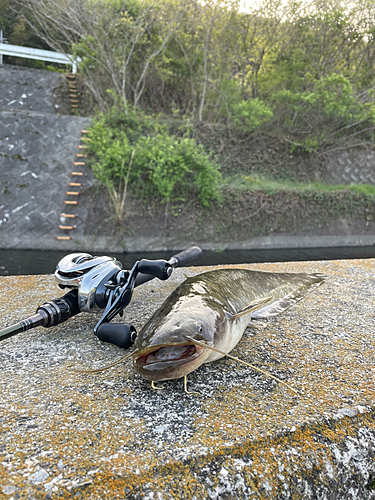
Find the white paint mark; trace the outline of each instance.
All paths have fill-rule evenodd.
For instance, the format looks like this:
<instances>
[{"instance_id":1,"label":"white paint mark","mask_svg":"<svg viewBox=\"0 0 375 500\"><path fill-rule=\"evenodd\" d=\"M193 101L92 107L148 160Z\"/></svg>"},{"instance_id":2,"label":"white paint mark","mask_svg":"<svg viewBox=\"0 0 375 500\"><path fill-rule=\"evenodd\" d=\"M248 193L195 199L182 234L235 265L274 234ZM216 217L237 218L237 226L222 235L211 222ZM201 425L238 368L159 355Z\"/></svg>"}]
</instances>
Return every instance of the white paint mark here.
<instances>
[{"instance_id":1,"label":"white paint mark","mask_svg":"<svg viewBox=\"0 0 375 500\"><path fill-rule=\"evenodd\" d=\"M17 207L11 211L12 214L17 212L22 209L30 203L31 202L28 202L22 205Z\"/></svg>"},{"instance_id":2,"label":"white paint mark","mask_svg":"<svg viewBox=\"0 0 375 500\"><path fill-rule=\"evenodd\" d=\"M28 174L29 174L33 175L31 176L37 179L38 177L38 175L33 172L28 170L29 171L26 171L21 174L20 173L20 177L22 177Z\"/></svg>"}]
</instances>

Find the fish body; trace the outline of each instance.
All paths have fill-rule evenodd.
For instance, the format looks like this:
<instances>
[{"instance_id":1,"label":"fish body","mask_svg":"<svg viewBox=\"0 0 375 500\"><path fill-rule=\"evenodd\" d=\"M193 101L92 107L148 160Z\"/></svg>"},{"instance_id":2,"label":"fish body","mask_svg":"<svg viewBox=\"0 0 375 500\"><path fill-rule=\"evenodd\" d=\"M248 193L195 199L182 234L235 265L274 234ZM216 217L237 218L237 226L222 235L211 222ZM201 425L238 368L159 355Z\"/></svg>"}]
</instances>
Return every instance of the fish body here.
<instances>
[{"instance_id":1,"label":"fish body","mask_svg":"<svg viewBox=\"0 0 375 500\"><path fill-rule=\"evenodd\" d=\"M310 291L323 282L324 278L321 274L287 273L272 273L239 269L218 269L189 278L176 288L144 326L137 337L133 362L135 371L148 380L158 381L183 377L203 364L218 359L224 355L194 343L194 339L228 354L236 346L250 322L255 319L265 319L279 314L299 300Z\"/></svg>"}]
</instances>

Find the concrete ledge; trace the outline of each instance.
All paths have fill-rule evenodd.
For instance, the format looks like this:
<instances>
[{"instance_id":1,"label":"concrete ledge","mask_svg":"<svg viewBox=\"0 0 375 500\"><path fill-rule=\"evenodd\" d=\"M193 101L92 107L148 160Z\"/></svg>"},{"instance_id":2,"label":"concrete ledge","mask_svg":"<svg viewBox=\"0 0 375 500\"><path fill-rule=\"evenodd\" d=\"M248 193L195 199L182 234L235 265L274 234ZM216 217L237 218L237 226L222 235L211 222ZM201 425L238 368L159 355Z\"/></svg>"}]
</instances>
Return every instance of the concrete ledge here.
<instances>
[{"instance_id":1,"label":"concrete ledge","mask_svg":"<svg viewBox=\"0 0 375 500\"><path fill-rule=\"evenodd\" d=\"M321 248L345 246L351 247L360 246L375 246L375 235L352 235L342 236L333 234L330 236L320 235L315 232L307 235L274 234L229 242L225 241L218 243L214 241L198 241L184 237L165 237L129 236L118 238L108 236L84 235L77 241L69 242L60 242L59 247L69 253L77 250L81 250L108 254L108 249L115 253L131 252L168 251L173 252L180 251L198 243L203 250L211 251L236 250L252 250L296 248ZM37 249L51 249L51 235L47 234L38 238ZM14 248L14 239L3 239L0 244L2 248ZM29 241L21 238L17 242L17 248L30 249Z\"/></svg>"},{"instance_id":2,"label":"concrete ledge","mask_svg":"<svg viewBox=\"0 0 375 500\"><path fill-rule=\"evenodd\" d=\"M247 499L326 499L370 499L375 497L374 328L375 259L364 260L263 264L231 266L275 272L323 272L331 277L324 285L282 315L269 321L264 329L247 331L233 354L275 374L299 391L298 397L281 385L250 369L226 359L201 367L189 376L190 389L200 392L201 396L185 395L181 380L166 382L164 391L153 391L148 383L133 373L130 363L96 374L76 374L69 371L68 365L89 367L106 365L121 356L122 349L99 342L91 332L97 317L80 315L53 329L36 329L0 343L0 379L1 401L0 424L0 498L83 498L212 499L236 498ZM62 295L51 276L0 277L0 308L3 327L29 315L41 302ZM208 268L191 268L176 271L168 282L148 283L138 289L125 317L139 328L167 295L185 276L201 272Z\"/></svg>"}]
</instances>

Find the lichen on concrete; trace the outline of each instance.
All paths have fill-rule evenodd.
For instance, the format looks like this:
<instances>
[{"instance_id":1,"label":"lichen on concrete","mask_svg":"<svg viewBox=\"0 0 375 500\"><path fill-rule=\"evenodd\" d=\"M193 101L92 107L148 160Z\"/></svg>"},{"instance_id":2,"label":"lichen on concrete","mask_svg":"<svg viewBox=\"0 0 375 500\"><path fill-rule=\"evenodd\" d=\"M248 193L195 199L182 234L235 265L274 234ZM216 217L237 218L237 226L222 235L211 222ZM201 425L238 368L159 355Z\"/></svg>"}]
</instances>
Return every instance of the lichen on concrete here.
<instances>
[{"instance_id":1,"label":"lichen on concrete","mask_svg":"<svg viewBox=\"0 0 375 500\"><path fill-rule=\"evenodd\" d=\"M263 329L248 329L233 354L271 373L297 389L297 395L284 386L249 368L227 359L204 365L189 376L189 387L201 396L184 394L182 380L164 382L164 391L152 390L149 383L134 373L130 361L97 374L76 374L69 367L91 368L108 364L123 355L122 349L101 342L91 333L98 317L82 314L55 328L32 330L2 342L0 346L1 375L0 448L0 498L69 498L74 495L92 499L104 498L193 499L375 498L374 340L374 308L375 260L335 261L241 265L231 266L274 272L321 272L329 276L326 283L280 316L270 320ZM0 306L3 327L33 313L41 302L62 295L50 275L0 278ZM185 277L208 269L195 267L176 271L167 282L150 282L137 289L124 317L139 329L161 302Z\"/></svg>"}]
</instances>

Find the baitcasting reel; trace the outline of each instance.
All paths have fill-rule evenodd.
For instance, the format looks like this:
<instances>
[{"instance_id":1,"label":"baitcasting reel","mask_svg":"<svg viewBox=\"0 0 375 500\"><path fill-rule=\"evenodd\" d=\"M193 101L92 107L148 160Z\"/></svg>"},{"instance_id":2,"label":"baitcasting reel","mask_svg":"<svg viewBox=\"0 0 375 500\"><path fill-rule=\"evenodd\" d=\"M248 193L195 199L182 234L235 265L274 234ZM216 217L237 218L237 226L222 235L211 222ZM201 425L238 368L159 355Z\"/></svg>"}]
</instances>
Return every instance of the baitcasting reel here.
<instances>
[{"instance_id":1,"label":"baitcasting reel","mask_svg":"<svg viewBox=\"0 0 375 500\"><path fill-rule=\"evenodd\" d=\"M100 319L94 328L94 332L100 340L126 348L133 344L136 336L136 330L132 325L124 323L109 323L118 314L123 316L123 309L130 303L134 288L154 278L165 280L171 276L173 268L186 265L202 256L202 250L198 247L194 246L172 257L168 260L151 260L143 259L135 263L130 271L122 269L122 264L114 258L106 256L94 257L87 253L75 253L67 255L57 264L55 276L60 288L69 289L68 293L62 297L48 302L40 306L34 315L0 331L0 341L37 326L51 327L64 322L71 317L81 312L95 312L104 310Z\"/></svg>"}]
</instances>

